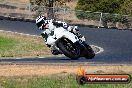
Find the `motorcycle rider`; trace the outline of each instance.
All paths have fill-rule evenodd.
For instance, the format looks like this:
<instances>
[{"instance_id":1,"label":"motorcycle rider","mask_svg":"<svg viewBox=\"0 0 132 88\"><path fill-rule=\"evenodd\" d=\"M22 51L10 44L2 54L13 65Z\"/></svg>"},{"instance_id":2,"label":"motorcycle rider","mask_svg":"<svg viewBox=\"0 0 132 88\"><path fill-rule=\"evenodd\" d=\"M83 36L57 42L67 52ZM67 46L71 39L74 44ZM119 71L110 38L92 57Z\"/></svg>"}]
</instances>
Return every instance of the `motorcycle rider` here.
<instances>
[{"instance_id":1,"label":"motorcycle rider","mask_svg":"<svg viewBox=\"0 0 132 88\"><path fill-rule=\"evenodd\" d=\"M56 21L52 19L48 19L44 16L38 16L36 19L36 24L39 29L40 31L41 29L41 34L42 36L45 40L46 45L50 48L51 47L51 51L53 55L57 55L61 53L57 48L58 47L51 46L50 43L50 41L51 43L53 39L50 37L53 36L54 29L58 27L63 27L63 28L68 30L70 32L74 34L80 39L83 41L85 41L85 40L84 36L81 35L77 27L78 26L68 26L68 24L64 22L60 21Z\"/></svg>"}]
</instances>

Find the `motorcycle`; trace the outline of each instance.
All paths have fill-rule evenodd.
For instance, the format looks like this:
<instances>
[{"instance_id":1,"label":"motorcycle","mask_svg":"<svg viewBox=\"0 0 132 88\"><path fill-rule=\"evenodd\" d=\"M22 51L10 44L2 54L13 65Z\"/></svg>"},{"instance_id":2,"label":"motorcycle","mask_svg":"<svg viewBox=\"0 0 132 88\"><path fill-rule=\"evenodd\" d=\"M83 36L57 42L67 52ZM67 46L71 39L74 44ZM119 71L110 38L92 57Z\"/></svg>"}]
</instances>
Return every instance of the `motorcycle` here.
<instances>
[{"instance_id":1,"label":"motorcycle","mask_svg":"<svg viewBox=\"0 0 132 88\"><path fill-rule=\"evenodd\" d=\"M95 54L92 48L85 42L80 39L74 34L68 31L62 27L57 27L59 28L55 28L53 33L52 34L51 38L52 38L53 41L52 42L50 45L56 47L57 50L66 56L72 59L73 60L75 60L81 57L85 57L86 59L90 59L94 58Z\"/></svg>"}]
</instances>

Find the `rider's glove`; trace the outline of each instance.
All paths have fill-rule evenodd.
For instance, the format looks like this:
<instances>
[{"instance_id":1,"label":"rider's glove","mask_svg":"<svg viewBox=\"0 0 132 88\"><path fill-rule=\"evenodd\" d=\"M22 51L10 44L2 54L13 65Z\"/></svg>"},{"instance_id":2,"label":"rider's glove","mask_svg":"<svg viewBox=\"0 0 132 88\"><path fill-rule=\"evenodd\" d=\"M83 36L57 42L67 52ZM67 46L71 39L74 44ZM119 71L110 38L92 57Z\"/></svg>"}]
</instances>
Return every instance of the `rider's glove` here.
<instances>
[{"instance_id":1,"label":"rider's glove","mask_svg":"<svg viewBox=\"0 0 132 88\"><path fill-rule=\"evenodd\" d=\"M53 22L53 26L54 25L57 27L63 27L63 23Z\"/></svg>"},{"instance_id":2,"label":"rider's glove","mask_svg":"<svg viewBox=\"0 0 132 88\"><path fill-rule=\"evenodd\" d=\"M85 41L85 37L83 35L80 39L80 40Z\"/></svg>"},{"instance_id":3,"label":"rider's glove","mask_svg":"<svg viewBox=\"0 0 132 88\"><path fill-rule=\"evenodd\" d=\"M75 33L79 32L78 27L76 26L70 26L66 29L69 31Z\"/></svg>"}]
</instances>

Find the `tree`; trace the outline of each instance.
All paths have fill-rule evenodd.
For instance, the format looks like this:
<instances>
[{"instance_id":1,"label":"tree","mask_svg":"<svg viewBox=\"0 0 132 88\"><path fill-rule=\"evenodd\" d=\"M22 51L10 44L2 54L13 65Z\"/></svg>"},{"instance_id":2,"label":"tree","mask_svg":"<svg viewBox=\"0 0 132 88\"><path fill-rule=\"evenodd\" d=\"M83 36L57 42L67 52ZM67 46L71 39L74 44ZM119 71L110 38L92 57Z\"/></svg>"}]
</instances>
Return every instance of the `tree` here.
<instances>
[{"instance_id":1,"label":"tree","mask_svg":"<svg viewBox=\"0 0 132 88\"><path fill-rule=\"evenodd\" d=\"M30 0L31 5L39 5L39 6L43 5L44 6L48 6L48 0Z\"/></svg>"},{"instance_id":2,"label":"tree","mask_svg":"<svg viewBox=\"0 0 132 88\"><path fill-rule=\"evenodd\" d=\"M80 19L96 20L100 21L97 19L100 18L101 15L99 15L96 13L94 14L93 12L102 12L107 14L105 14L103 14L101 19L103 19L101 20L105 23L111 22L114 23L119 22L124 24L128 24L128 21L127 16L123 16L120 14L131 15L132 15L132 0L78 0L78 1L77 5L75 9L76 9L76 16ZM82 10L82 12L78 12L77 10ZM90 12L85 12L87 11L92 11ZM106 13L110 13L108 14Z\"/></svg>"},{"instance_id":3,"label":"tree","mask_svg":"<svg viewBox=\"0 0 132 88\"><path fill-rule=\"evenodd\" d=\"M122 14L131 15L132 15L132 0L124 0L126 1L122 4L121 11Z\"/></svg>"},{"instance_id":4,"label":"tree","mask_svg":"<svg viewBox=\"0 0 132 88\"><path fill-rule=\"evenodd\" d=\"M86 10L95 12L98 11L106 13L118 13L119 11L118 10L120 7L120 0L78 0L77 7L76 5L76 10L82 10L86 11Z\"/></svg>"},{"instance_id":5,"label":"tree","mask_svg":"<svg viewBox=\"0 0 132 88\"><path fill-rule=\"evenodd\" d=\"M35 10L37 14L37 16L40 15L44 14L43 13L43 9L47 8L46 9L48 9L45 11L48 17L50 18L54 18L54 14L53 7L60 7L64 5L65 5L66 2L69 2L73 0L30 0L31 5L37 5L35 8ZM46 6L44 8L40 6ZM49 11L47 12L47 10ZM36 17L36 16L35 15L35 17Z\"/></svg>"},{"instance_id":6,"label":"tree","mask_svg":"<svg viewBox=\"0 0 132 88\"><path fill-rule=\"evenodd\" d=\"M97 12L110 13L116 13L128 15L132 15L132 0L78 0L77 7L76 5L76 10L80 10L89 11Z\"/></svg>"}]
</instances>

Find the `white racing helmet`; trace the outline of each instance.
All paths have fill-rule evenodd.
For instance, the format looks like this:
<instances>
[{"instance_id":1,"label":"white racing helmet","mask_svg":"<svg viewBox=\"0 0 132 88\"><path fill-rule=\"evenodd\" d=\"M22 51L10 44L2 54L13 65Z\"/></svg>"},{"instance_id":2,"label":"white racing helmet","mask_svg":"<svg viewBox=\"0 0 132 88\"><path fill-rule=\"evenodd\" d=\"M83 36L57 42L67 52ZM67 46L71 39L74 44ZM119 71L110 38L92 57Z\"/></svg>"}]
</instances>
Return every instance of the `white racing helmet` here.
<instances>
[{"instance_id":1,"label":"white racing helmet","mask_svg":"<svg viewBox=\"0 0 132 88\"><path fill-rule=\"evenodd\" d=\"M46 20L48 19L44 16L38 16L36 19L36 24L39 29L42 29L42 26L46 25Z\"/></svg>"}]
</instances>

